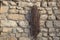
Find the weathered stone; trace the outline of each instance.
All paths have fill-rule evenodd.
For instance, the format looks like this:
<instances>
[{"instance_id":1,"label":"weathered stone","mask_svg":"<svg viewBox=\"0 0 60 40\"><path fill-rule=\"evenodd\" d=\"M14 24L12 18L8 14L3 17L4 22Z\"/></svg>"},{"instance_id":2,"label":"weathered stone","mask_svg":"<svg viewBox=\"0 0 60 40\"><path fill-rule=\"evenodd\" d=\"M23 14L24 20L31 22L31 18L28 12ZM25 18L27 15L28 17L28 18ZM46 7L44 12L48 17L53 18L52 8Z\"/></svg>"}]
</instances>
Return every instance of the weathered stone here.
<instances>
[{"instance_id":1,"label":"weathered stone","mask_svg":"<svg viewBox=\"0 0 60 40\"><path fill-rule=\"evenodd\" d=\"M60 20L60 15L56 15L58 20Z\"/></svg>"},{"instance_id":2,"label":"weathered stone","mask_svg":"<svg viewBox=\"0 0 60 40\"><path fill-rule=\"evenodd\" d=\"M30 30L26 28L25 27L24 32L28 34Z\"/></svg>"},{"instance_id":3,"label":"weathered stone","mask_svg":"<svg viewBox=\"0 0 60 40\"><path fill-rule=\"evenodd\" d=\"M8 1L2 1L4 5L8 6L9 5Z\"/></svg>"},{"instance_id":4,"label":"weathered stone","mask_svg":"<svg viewBox=\"0 0 60 40\"><path fill-rule=\"evenodd\" d=\"M40 21L40 26L44 26L45 28L45 21L41 20Z\"/></svg>"},{"instance_id":5,"label":"weathered stone","mask_svg":"<svg viewBox=\"0 0 60 40\"><path fill-rule=\"evenodd\" d=\"M8 12L9 7L7 6L1 6L0 9L0 13L4 13Z\"/></svg>"},{"instance_id":6,"label":"weathered stone","mask_svg":"<svg viewBox=\"0 0 60 40\"><path fill-rule=\"evenodd\" d=\"M0 19L5 19L7 17L5 15L1 14L0 15Z\"/></svg>"},{"instance_id":7,"label":"weathered stone","mask_svg":"<svg viewBox=\"0 0 60 40\"><path fill-rule=\"evenodd\" d=\"M23 32L21 35L23 37L28 37L28 34Z\"/></svg>"},{"instance_id":8,"label":"weathered stone","mask_svg":"<svg viewBox=\"0 0 60 40\"><path fill-rule=\"evenodd\" d=\"M53 10L58 10L58 7L53 7Z\"/></svg>"},{"instance_id":9,"label":"weathered stone","mask_svg":"<svg viewBox=\"0 0 60 40\"><path fill-rule=\"evenodd\" d=\"M23 8L19 6L17 6L18 11L19 10L23 10Z\"/></svg>"},{"instance_id":10,"label":"weathered stone","mask_svg":"<svg viewBox=\"0 0 60 40\"><path fill-rule=\"evenodd\" d=\"M20 37L19 40L31 40L27 37Z\"/></svg>"},{"instance_id":11,"label":"weathered stone","mask_svg":"<svg viewBox=\"0 0 60 40\"><path fill-rule=\"evenodd\" d=\"M31 2L31 0L24 0L27 2Z\"/></svg>"},{"instance_id":12,"label":"weathered stone","mask_svg":"<svg viewBox=\"0 0 60 40\"><path fill-rule=\"evenodd\" d=\"M15 28L13 28L12 31L12 33L17 33L17 29Z\"/></svg>"},{"instance_id":13,"label":"weathered stone","mask_svg":"<svg viewBox=\"0 0 60 40\"><path fill-rule=\"evenodd\" d=\"M59 32L55 35L60 36L60 32Z\"/></svg>"},{"instance_id":14,"label":"weathered stone","mask_svg":"<svg viewBox=\"0 0 60 40\"><path fill-rule=\"evenodd\" d=\"M16 6L16 3L12 1L9 1L9 4L13 6Z\"/></svg>"},{"instance_id":15,"label":"weathered stone","mask_svg":"<svg viewBox=\"0 0 60 40\"><path fill-rule=\"evenodd\" d=\"M15 9L13 10L18 10L16 8L18 7L16 6L10 6L9 9L10 7L9 11L10 9L12 10Z\"/></svg>"},{"instance_id":16,"label":"weathered stone","mask_svg":"<svg viewBox=\"0 0 60 40\"><path fill-rule=\"evenodd\" d=\"M19 10L19 13L22 14L26 14L25 11L26 10Z\"/></svg>"},{"instance_id":17,"label":"weathered stone","mask_svg":"<svg viewBox=\"0 0 60 40\"><path fill-rule=\"evenodd\" d=\"M54 40L59 40L59 37L53 37Z\"/></svg>"},{"instance_id":18,"label":"weathered stone","mask_svg":"<svg viewBox=\"0 0 60 40\"><path fill-rule=\"evenodd\" d=\"M35 5L36 5L38 6L36 7L40 7L40 2L36 2ZM37 4L38 4L39 5L37 5Z\"/></svg>"},{"instance_id":19,"label":"weathered stone","mask_svg":"<svg viewBox=\"0 0 60 40\"><path fill-rule=\"evenodd\" d=\"M48 2L48 6L51 7L55 7L56 6L56 2Z\"/></svg>"},{"instance_id":20,"label":"weathered stone","mask_svg":"<svg viewBox=\"0 0 60 40\"><path fill-rule=\"evenodd\" d=\"M12 32L12 28L3 28L3 32Z\"/></svg>"},{"instance_id":21,"label":"weathered stone","mask_svg":"<svg viewBox=\"0 0 60 40\"><path fill-rule=\"evenodd\" d=\"M49 28L49 32L51 33L52 32L56 32L55 28Z\"/></svg>"},{"instance_id":22,"label":"weathered stone","mask_svg":"<svg viewBox=\"0 0 60 40\"><path fill-rule=\"evenodd\" d=\"M46 15L41 15L40 18L42 20L46 20L48 16Z\"/></svg>"},{"instance_id":23,"label":"weathered stone","mask_svg":"<svg viewBox=\"0 0 60 40\"><path fill-rule=\"evenodd\" d=\"M26 27L30 24L26 21L20 21L19 24L21 27Z\"/></svg>"},{"instance_id":24,"label":"weathered stone","mask_svg":"<svg viewBox=\"0 0 60 40\"><path fill-rule=\"evenodd\" d=\"M42 7L47 7L47 2L42 2Z\"/></svg>"},{"instance_id":25,"label":"weathered stone","mask_svg":"<svg viewBox=\"0 0 60 40\"><path fill-rule=\"evenodd\" d=\"M60 29L56 29L56 32L59 33L60 31Z\"/></svg>"},{"instance_id":26,"label":"weathered stone","mask_svg":"<svg viewBox=\"0 0 60 40\"><path fill-rule=\"evenodd\" d=\"M55 20L54 23L54 27L58 28L59 26L60 28L60 21Z\"/></svg>"},{"instance_id":27,"label":"weathered stone","mask_svg":"<svg viewBox=\"0 0 60 40\"><path fill-rule=\"evenodd\" d=\"M42 40L48 40L48 38L46 37L42 37Z\"/></svg>"},{"instance_id":28,"label":"weathered stone","mask_svg":"<svg viewBox=\"0 0 60 40\"><path fill-rule=\"evenodd\" d=\"M49 32L49 36L56 36L56 33L52 33L54 32L50 33Z\"/></svg>"},{"instance_id":29,"label":"weathered stone","mask_svg":"<svg viewBox=\"0 0 60 40\"><path fill-rule=\"evenodd\" d=\"M49 11L53 9L51 7L47 7L46 10Z\"/></svg>"},{"instance_id":30,"label":"weathered stone","mask_svg":"<svg viewBox=\"0 0 60 40\"><path fill-rule=\"evenodd\" d=\"M41 32L48 32L48 29L46 28L41 28L41 30L40 28Z\"/></svg>"},{"instance_id":31,"label":"weathered stone","mask_svg":"<svg viewBox=\"0 0 60 40\"><path fill-rule=\"evenodd\" d=\"M9 40L17 40L17 38L12 36L7 39Z\"/></svg>"},{"instance_id":32,"label":"weathered stone","mask_svg":"<svg viewBox=\"0 0 60 40\"><path fill-rule=\"evenodd\" d=\"M5 32L1 32L1 35L6 37L7 33Z\"/></svg>"},{"instance_id":33,"label":"weathered stone","mask_svg":"<svg viewBox=\"0 0 60 40\"><path fill-rule=\"evenodd\" d=\"M42 37L42 33L41 32L36 36L38 37Z\"/></svg>"},{"instance_id":34,"label":"weathered stone","mask_svg":"<svg viewBox=\"0 0 60 40\"><path fill-rule=\"evenodd\" d=\"M48 33L44 32L41 34L44 36L48 36Z\"/></svg>"},{"instance_id":35,"label":"weathered stone","mask_svg":"<svg viewBox=\"0 0 60 40\"><path fill-rule=\"evenodd\" d=\"M17 25L15 21L7 20L1 20L1 26L6 26L11 27L9 26L16 27Z\"/></svg>"},{"instance_id":36,"label":"weathered stone","mask_svg":"<svg viewBox=\"0 0 60 40\"><path fill-rule=\"evenodd\" d=\"M18 4L18 6L22 7L26 7L27 6L27 2L22 2L21 0Z\"/></svg>"},{"instance_id":37,"label":"weathered stone","mask_svg":"<svg viewBox=\"0 0 60 40\"><path fill-rule=\"evenodd\" d=\"M9 9L9 11L7 12L12 13L18 13L18 10L16 9Z\"/></svg>"},{"instance_id":38,"label":"weathered stone","mask_svg":"<svg viewBox=\"0 0 60 40\"><path fill-rule=\"evenodd\" d=\"M28 7L32 7L33 5L34 4L30 2L28 3L27 4Z\"/></svg>"},{"instance_id":39,"label":"weathered stone","mask_svg":"<svg viewBox=\"0 0 60 40\"><path fill-rule=\"evenodd\" d=\"M38 1L36 0L31 0L32 3L33 1L33 3Z\"/></svg>"},{"instance_id":40,"label":"weathered stone","mask_svg":"<svg viewBox=\"0 0 60 40\"><path fill-rule=\"evenodd\" d=\"M3 37L0 37L0 40L3 40Z\"/></svg>"},{"instance_id":41,"label":"weathered stone","mask_svg":"<svg viewBox=\"0 0 60 40\"><path fill-rule=\"evenodd\" d=\"M47 20L46 25L48 28L52 28L53 26L53 22L52 21L48 21Z\"/></svg>"},{"instance_id":42,"label":"weathered stone","mask_svg":"<svg viewBox=\"0 0 60 40\"><path fill-rule=\"evenodd\" d=\"M17 28L18 33L19 32L23 32L23 29L21 28Z\"/></svg>"},{"instance_id":43,"label":"weathered stone","mask_svg":"<svg viewBox=\"0 0 60 40\"><path fill-rule=\"evenodd\" d=\"M20 37L21 35L21 33L16 33L16 37Z\"/></svg>"},{"instance_id":44,"label":"weathered stone","mask_svg":"<svg viewBox=\"0 0 60 40\"><path fill-rule=\"evenodd\" d=\"M39 13L42 14L46 14L47 11L44 9L46 8L38 7Z\"/></svg>"},{"instance_id":45,"label":"weathered stone","mask_svg":"<svg viewBox=\"0 0 60 40\"><path fill-rule=\"evenodd\" d=\"M54 10L55 15L59 14L58 15L60 14L60 10Z\"/></svg>"},{"instance_id":46,"label":"weathered stone","mask_svg":"<svg viewBox=\"0 0 60 40\"><path fill-rule=\"evenodd\" d=\"M53 11L52 10L48 10L48 14L51 15L53 14Z\"/></svg>"},{"instance_id":47,"label":"weathered stone","mask_svg":"<svg viewBox=\"0 0 60 40\"><path fill-rule=\"evenodd\" d=\"M56 19L55 15L49 15L48 18L50 20L55 20Z\"/></svg>"},{"instance_id":48,"label":"weathered stone","mask_svg":"<svg viewBox=\"0 0 60 40\"><path fill-rule=\"evenodd\" d=\"M49 37L49 40L53 40L53 38L51 37Z\"/></svg>"},{"instance_id":49,"label":"weathered stone","mask_svg":"<svg viewBox=\"0 0 60 40\"><path fill-rule=\"evenodd\" d=\"M25 16L24 15L14 14L9 14L8 17L8 19L17 20L24 20L25 18Z\"/></svg>"}]
</instances>

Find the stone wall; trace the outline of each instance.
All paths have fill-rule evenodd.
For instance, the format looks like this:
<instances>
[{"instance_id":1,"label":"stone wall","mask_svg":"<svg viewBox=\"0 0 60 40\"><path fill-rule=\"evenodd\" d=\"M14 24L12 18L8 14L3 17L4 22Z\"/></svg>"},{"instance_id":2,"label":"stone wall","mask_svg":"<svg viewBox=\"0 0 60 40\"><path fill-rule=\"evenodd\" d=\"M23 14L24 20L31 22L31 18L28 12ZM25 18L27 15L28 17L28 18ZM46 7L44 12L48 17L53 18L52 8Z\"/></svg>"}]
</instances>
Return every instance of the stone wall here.
<instances>
[{"instance_id":1,"label":"stone wall","mask_svg":"<svg viewBox=\"0 0 60 40\"><path fill-rule=\"evenodd\" d=\"M37 40L60 40L60 1L58 0L0 0L0 40L31 40L31 38L29 34L29 24L27 19L25 18L29 16L26 15L28 14L30 10L33 5L37 5L38 7L38 8L40 15L40 28L41 32L39 33L37 37L38 37Z\"/></svg>"}]
</instances>

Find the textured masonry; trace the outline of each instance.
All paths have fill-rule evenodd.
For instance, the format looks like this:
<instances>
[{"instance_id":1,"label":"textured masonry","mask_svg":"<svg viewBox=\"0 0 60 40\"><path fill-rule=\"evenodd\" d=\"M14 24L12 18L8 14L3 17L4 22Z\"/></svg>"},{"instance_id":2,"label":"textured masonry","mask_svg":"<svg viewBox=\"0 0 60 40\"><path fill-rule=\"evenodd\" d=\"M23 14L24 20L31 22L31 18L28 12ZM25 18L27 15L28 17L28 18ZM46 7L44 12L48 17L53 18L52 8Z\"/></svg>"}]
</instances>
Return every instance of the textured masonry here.
<instances>
[{"instance_id":1,"label":"textured masonry","mask_svg":"<svg viewBox=\"0 0 60 40\"><path fill-rule=\"evenodd\" d=\"M29 19L28 15L30 12L32 6L35 5L37 6L39 11L40 17L40 28L41 32L38 34L37 39L38 40L60 40L60 0L0 0L0 40L31 40L32 36L31 38L30 35L29 31L31 30L29 30L30 26L29 23L27 19Z\"/></svg>"}]
</instances>

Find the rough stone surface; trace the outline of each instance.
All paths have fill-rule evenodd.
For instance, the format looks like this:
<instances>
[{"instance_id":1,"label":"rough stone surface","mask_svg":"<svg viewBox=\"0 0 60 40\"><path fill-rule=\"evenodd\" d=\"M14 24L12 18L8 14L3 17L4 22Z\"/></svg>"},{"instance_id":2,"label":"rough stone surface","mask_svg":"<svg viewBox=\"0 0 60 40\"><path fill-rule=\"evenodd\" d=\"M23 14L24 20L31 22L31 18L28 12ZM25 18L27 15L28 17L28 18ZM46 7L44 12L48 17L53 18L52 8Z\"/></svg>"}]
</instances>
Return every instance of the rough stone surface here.
<instances>
[{"instance_id":1,"label":"rough stone surface","mask_svg":"<svg viewBox=\"0 0 60 40\"><path fill-rule=\"evenodd\" d=\"M7 20L1 20L1 26L7 26L11 27L9 26L16 27L17 25L15 21Z\"/></svg>"},{"instance_id":2,"label":"rough stone surface","mask_svg":"<svg viewBox=\"0 0 60 40\"><path fill-rule=\"evenodd\" d=\"M31 9L33 5L36 5L38 9L40 16L40 22L39 20L40 24L40 29L39 27L40 31L39 34L37 36L37 40L60 40L60 0L1 0L0 3L0 40L34 40L34 39L30 34L30 30L31 26L29 25L30 17L31 17L29 13L31 13Z\"/></svg>"}]
</instances>

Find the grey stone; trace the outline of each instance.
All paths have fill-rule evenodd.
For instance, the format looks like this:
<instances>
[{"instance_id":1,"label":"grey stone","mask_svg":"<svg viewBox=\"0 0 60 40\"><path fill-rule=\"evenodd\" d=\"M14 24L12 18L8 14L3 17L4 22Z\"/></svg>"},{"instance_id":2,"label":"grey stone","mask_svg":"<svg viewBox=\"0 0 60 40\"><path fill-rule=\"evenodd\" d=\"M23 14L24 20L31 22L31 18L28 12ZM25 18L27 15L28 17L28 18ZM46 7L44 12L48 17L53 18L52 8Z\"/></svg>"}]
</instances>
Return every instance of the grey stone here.
<instances>
[{"instance_id":1,"label":"grey stone","mask_svg":"<svg viewBox=\"0 0 60 40\"><path fill-rule=\"evenodd\" d=\"M59 40L59 37L53 37L54 40Z\"/></svg>"},{"instance_id":2,"label":"grey stone","mask_svg":"<svg viewBox=\"0 0 60 40\"><path fill-rule=\"evenodd\" d=\"M12 31L12 33L17 33L17 29L15 28L13 28Z\"/></svg>"},{"instance_id":3,"label":"grey stone","mask_svg":"<svg viewBox=\"0 0 60 40\"><path fill-rule=\"evenodd\" d=\"M60 29L57 28L56 31L58 34L60 31Z\"/></svg>"},{"instance_id":4,"label":"grey stone","mask_svg":"<svg viewBox=\"0 0 60 40\"><path fill-rule=\"evenodd\" d=\"M48 2L48 5L51 7L55 7L56 6L56 2Z\"/></svg>"},{"instance_id":5,"label":"grey stone","mask_svg":"<svg viewBox=\"0 0 60 40\"><path fill-rule=\"evenodd\" d=\"M27 6L27 2L25 2L19 1L18 6L22 7L26 7Z\"/></svg>"},{"instance_id":6,"label":"grey stone","mask_svg":"<svg viewBox=\"0 0 60 40\"><path fill-rule=\"evenodd\" d=\"M48 36L48 32L45 32L41 34L44 36Z\"/></svg>"},{"instance_id":7,"label":"grey stone","mask_svg":"<svg viewBox=\"0 0 60 40\"><path fill-rule=\"evenodd\" d=\"M41 15L40 18L42 20L46 20L48 16L46 15Z\"/></svg>"},{"instance_id":8,"label":"grey stone","mask_svg":"<svg viewBox=\"0 0 60 40\"><path fill-rule=\"evenodd\" d=\"M25 10L19 10L19 13L22 14L26 14Z\"/></svg>"},{"instance_id":9,"label":"grey stone","mask_svg":"<svg viewBox=\"0 0 60 40\"><path fill-rule=\"evenodd\" d=\"M49 32L52 33L50 32L55 32L56 31L55 28L49 28Z\"/></svg>"},{"instance_id":10,"label":"grey stone","mask_svg":"<svg viewBox=\"0 0 60 40\"><path fill-rule=\"evenodd\" d=\"M58 13L59 16L60 13L59 8L58 10L54 10L54 12L57 16Z\"/></svg>"},{"instance_id":11,"label":"grey stone","mask_svg":"<svg viewBox=\"0 0 60 40\"><path fill-rule=\"evenodd\" d=\"M24 20L26 21L20 21L19 24L20 26L25 28L26 27L29 25L28 21Z\"/></svg>"},{"instance_id":12,"label":"grey stone","mask_svg":"<svg viewBox=\"0 0 60 40\"><path fill-rule=\"evenodd\" d=\"M60 29L60 21L55 20L54 23L54 27L58 28L59 27Z\"/></svg>"},{"instance_id":13,"label":"grey stone","mask_svg":"<svg viewBox=\"0 0 60 40\"><path fill-rule=\"evenodd\" d=\"M20 37L19 40L31 40L27 37Z\"/></svg>"},{"instance_id":14,"label":"grey stone","mask_svg":"<svg viewBox=\"0 0 60 40\"><path fill-rule=\"evenodd\" d=\"M55 31L53 34L53 32L48 34L50 35L48 36L56 36L56 35Z\"/></svg>"},{"instance_id":15,"label":"grey stone","mask_svg":"<svg viewBox=\"0 0 60 40\"><path fill-rule=\"evenodd\" d=\"M35 5L38 7L40 7L41 3L40 5L40 2L36 2ZM37 6L37 4L38 4L38 5Z\"/></svg>"},{"instance_id":16,"label":"grey stone","mask_svg":"<svg viewBox=\"0 0 60 40\"><path fill-rule=\"evenodd\" d=\"M50 20L55 20L56 19L55 15L49 15L48 18Z\"/></svg>"},{"instance_id":17,"label":"grey stone","mask_svg":"<svg viewBox=\"0 0 60 40\"><path fill-rule=\"evenodd\" d=\"M48 32L48 29L46 28L41 28L41 30L40 28L41 32Z\"/></svg>"},{"instance_id":18,"label":"grey stone","mask_svg":"<svg viewBox=\"0 0 60 40\"><path fill-rule=\"evenodd\" d=\"M58 31L57 36L60 36L60 32L59 33Z\"/></svg>"},{"instance_id":19,"label":"grey stone","mask_svg":"<svg viewBox=\"0 0 60 40\"><path fill-rule=\"evenodd\" d=\"M49 37L49 40L53 40L53 38L51 37Z\"/></svg>"},{"instance_id":20,"label":"grey stone","mask_svg":"<svg viewBox=\"0 0 60 40\"><path fill-rule=\"evenodd\" d=\"M0 37L0 40L3 40L3 37Z\"/></svg>"},{"instance_id":21,"label":"grey stone","mask_svg":"<svg viewBox=\"0 0 60 40\"><path fill-rule=\"evenodd\" d=\"M47 7L47 2L42 2L42 7Z\"/></svg>"},{"instance_id":22,"label":"grey stone","mask_svg":"<svg viewBox=\"0 0 60 40\"><path fill-rule=\"evenodd\" d=\"M51 21L46 21L46 25L48 28L52 28L53 26L53 22Z\"/></svg>"},{"instance_id":23,"label":"grey stone","mask_svg":"<svg viewBox=\"0 0 60 40\"><path fill-rule=\"evenodd\" d=\"M21 36L21 33L16 33L16 36L17 38Z\"/></svg>"},{"instance_id":24,"label":"grey stone","mask_svg":"<svg viewBox=\"0 0 60 40\"><path fill-rule=\"evenodd\" d=\"M28 37L28 34L23 32L21 35L23 37Z\"/></svg>"},{"instance_id":25,"label":"grey stone","mask_svg":"<svg viewBox=\"0 0 60 40\"><path fill-rule=\"evenodd\" d=\"M23 29L21 28L17 28L18 33L19 32L23 32Z\"/></svg>"},{"instance_id":26,"label":"grey stone","mask_svg":"<svg viewBox=\"0 0 60 40\"><path fill-rule=\"evenodd\" d=\"M56 15L58 20L60 20L60 15Z\"/></svg>"},{"instance_id":27,"label":"grey stone","mask_svg":"<svg viewBox=\"0 0 60 40\"><path fill-rule=\"evenodd\" d=\"M48 40L48 38L46 37L42 37L42 40Z\"/></svg>"}]
</instances>

